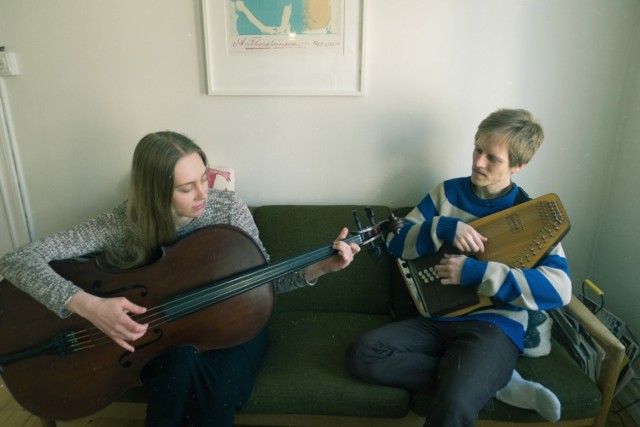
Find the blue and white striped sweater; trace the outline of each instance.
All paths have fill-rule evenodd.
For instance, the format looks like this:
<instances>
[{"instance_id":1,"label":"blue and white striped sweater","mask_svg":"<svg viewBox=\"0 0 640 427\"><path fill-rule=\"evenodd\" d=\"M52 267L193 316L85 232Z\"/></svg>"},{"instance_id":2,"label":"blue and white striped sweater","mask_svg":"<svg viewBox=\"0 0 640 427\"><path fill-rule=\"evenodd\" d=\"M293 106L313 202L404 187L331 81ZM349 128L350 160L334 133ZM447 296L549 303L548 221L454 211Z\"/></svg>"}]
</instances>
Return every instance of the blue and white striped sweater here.
<instances>
[{"instance_id":1,"label":"blue and white striped sweater","mask_svg":"<svg viewBox=\"0 0 640 427\"><path fill-rule=\"evenodd\" d=\"M447 321L470 320L482 320L498 325L521 351L528 320L527 310L553 309L568 304L572 291L567 262L562 247L559 243L534 269L519 269L495 262L481 261L467 257L461 275L461 286L477 286L479 295L492 297L495 306L457 317L438 318ZM472 190L470 176L446 181L436 186L406 217L406 223L398 235L389 236L389 249L393 255L406 259L412 259L435 252L446 242L452 244L458 221L468 222L515 206L519 189L515 185L509 193L496 199L485 200L478 197Z\"/></svg>"}]
</instances>

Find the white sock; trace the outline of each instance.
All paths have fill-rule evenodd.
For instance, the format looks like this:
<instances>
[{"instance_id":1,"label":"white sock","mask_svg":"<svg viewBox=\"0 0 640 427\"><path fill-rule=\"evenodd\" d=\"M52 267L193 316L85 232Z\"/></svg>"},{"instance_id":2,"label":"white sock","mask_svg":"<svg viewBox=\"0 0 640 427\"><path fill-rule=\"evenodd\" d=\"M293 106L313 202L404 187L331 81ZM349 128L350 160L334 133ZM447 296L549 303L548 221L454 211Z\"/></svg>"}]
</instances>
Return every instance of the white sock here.
<instances>
[{"instance_id":1,"label":"white sock","mask_svg":"<svg viewBox=\"0 0 640 427\"><path fill-rule=\"evenodd\" d=\"M517 407L536 410L542 417L549 421L555 422L559 420L561 415L561 403L553 392L546 388L542 384L523 379L514 369L511 379L507 385L506 385L496 393L496 398L503 402Z\"/></svg>"}]
</instances>

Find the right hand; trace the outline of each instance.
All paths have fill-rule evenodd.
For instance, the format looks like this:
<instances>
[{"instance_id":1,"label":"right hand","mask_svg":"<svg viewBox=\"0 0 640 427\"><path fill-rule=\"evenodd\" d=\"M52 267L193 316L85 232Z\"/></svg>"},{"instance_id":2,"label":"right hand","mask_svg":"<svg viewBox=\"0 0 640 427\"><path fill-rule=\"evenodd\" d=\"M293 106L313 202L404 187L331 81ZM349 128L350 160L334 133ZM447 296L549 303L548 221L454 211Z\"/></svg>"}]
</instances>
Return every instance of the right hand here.
<instances>
[{"instance_id":1,"label":"right hand","mask_svg":"<svg viewBox=\"0 0 640 427\"><path fill-rule=\"evenodd\" d=\"M460 251L468 253L484 253L484 244L488 239L482 235L469 225L461 221L457 223L456 231L453 244Z\"/></svg>"},{"instance_id":2,"label":"right hand","mask_svg":"<svg viewBox=\"0 0 640 427\"><path fill-rule=\"evenodd\" d=\"M135 349L130 343L142 337L146 332L148 328L148 324L141 324L133 320L129 314L142 314L146 312L146 308L135 304L123 297L109 298L101 298L82 291L74 295L67 305L67 309L81 316L89 321L124 349L133 352Z\"/></svg>"}]
</instances>

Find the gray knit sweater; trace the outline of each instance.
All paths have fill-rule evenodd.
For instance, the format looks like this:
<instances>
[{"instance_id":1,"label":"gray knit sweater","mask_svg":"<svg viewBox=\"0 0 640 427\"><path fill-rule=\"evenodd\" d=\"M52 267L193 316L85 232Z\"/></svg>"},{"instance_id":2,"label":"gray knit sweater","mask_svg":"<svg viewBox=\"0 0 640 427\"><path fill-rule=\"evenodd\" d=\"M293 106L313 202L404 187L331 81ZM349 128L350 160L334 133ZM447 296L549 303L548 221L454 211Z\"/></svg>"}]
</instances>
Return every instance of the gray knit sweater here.
<instances>
[{"instance_id":1,"label":"gray knit sweater","mask_svg":"<svg viewBox=\"0 0 640 427\"><path fill-rule=\"evenodd\" d=\"M71 297L82 289L55 273L48 263L53 260L67 259L103 251L105 247L121 248L124 244L126 217L126 201L115 208L69 230L61 232L26 245L0 258L0 274L16 286L30 295L62 318L72 314L65 307ZM205 209L202 214L188 225L178 230L178 237L182 237L204 226L218 224L229 224L244 230L253 238L267 257L264 247L259 238L258 230L246 205L234 192L210 190ZM309 285L304 278L304 271L302 270L276 280L275 285L276 292L281 293Z\"/></svg>"}]
</instances>

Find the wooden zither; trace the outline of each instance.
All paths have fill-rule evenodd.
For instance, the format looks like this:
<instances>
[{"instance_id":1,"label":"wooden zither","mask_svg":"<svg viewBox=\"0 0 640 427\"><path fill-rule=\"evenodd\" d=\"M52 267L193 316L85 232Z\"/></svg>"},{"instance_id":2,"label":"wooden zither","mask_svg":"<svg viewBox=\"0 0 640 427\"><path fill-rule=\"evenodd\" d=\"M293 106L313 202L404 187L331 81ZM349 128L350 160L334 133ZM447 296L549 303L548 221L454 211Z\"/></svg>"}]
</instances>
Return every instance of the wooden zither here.
<instances>
[{"instance_id":1,"label":"wooden zither","mask_svg":"<svg viewBox=\"0 0 640 427\"><path fill-rule=\"evenodd\" d=\"M479 260L500 262L512 268L530 269L536 266L540 261L569 231L570 223L564 207L556 194L548 194L517 205L513 207L473 221L468 224L489 239L485 243L485 252L478 254L464 253ZM435 271L435 267L446 254L460 254L461 252L449 244L445 244L437 252L411 260L398 259L397 262L409 291L420 314L427 317L450 316L464 314L482 307L492 305L491 298L477 294L477 288L472 286L443 285Z\"/></svg>"}]
</instances>

